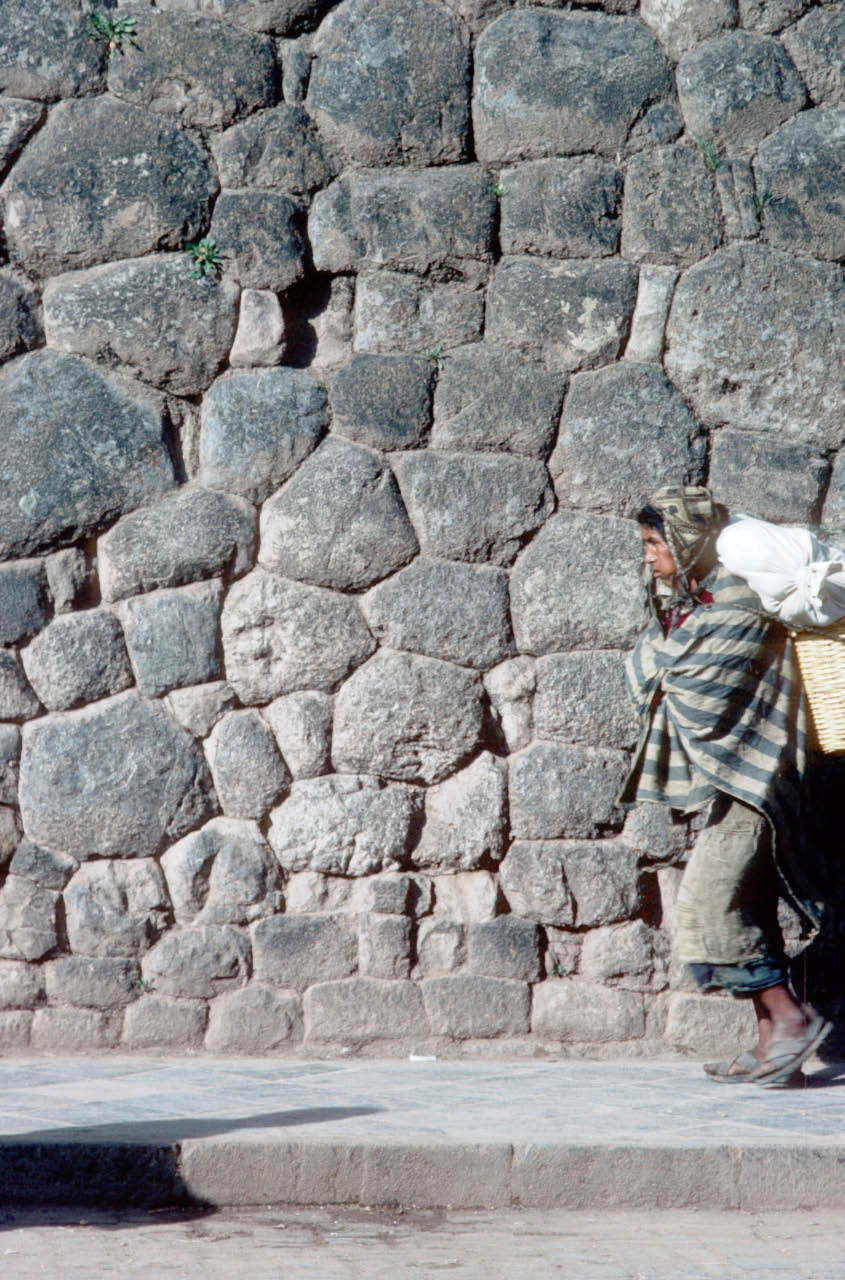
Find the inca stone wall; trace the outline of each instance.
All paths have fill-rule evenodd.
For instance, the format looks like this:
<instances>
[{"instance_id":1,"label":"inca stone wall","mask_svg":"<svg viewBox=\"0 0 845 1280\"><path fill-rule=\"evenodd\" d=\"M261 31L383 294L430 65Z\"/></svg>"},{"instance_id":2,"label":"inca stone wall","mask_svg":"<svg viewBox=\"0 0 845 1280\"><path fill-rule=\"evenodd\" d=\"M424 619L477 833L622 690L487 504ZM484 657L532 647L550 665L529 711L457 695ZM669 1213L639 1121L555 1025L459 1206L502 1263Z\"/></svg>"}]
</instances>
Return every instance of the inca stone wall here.
<instances>
[{"instance_id":1,"label":"inca stone wall","mask_svg":"<svg viewBox=\"0 0 845 1280\"><path fill-rule=\"evenodd\" d=\"M5 1051L170 1048L328 1052L650 1052L736 1040L748 1011L694 994L671 963L667 938L688 829L660 810L620 812L614 803L636 732L622 685L622 660L639 626L637 507L653 482L707 479L730 505L776 519L845 525L845 424L842 420L845 4L774 0L624 0L529 8L492 0L170 0L102 13L135 19L134 32L107 60L75 0L0 0L0 557L0 1043ZM220 249L222 272L196 277L185 245L207 237Z\"/></svg>"}]
</instances>

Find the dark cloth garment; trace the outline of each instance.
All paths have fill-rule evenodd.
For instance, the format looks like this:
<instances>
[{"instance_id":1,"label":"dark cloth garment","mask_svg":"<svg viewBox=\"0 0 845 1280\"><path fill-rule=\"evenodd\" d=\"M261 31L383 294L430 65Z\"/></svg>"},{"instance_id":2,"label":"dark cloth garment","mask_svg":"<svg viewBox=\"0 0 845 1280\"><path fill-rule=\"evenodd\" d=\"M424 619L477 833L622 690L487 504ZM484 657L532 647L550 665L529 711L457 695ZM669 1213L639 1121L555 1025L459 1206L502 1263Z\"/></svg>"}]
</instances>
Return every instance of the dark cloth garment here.
<instances>
[{"instance_id":1,"label":"dark cloth garment","mask_svg":"<svg viewBox=\"0 0 845 1280\"><path fill-rule=\"evenodd\" d=\"M749 996L773 986L785 984L787 980L787 967L785 961L779 962L766 959L758 959L735 965L719 965L692 963L687 966L690 970L698 986L704 991L720 989L725 990L738 997Z\"/></svg>"}]
</instances>

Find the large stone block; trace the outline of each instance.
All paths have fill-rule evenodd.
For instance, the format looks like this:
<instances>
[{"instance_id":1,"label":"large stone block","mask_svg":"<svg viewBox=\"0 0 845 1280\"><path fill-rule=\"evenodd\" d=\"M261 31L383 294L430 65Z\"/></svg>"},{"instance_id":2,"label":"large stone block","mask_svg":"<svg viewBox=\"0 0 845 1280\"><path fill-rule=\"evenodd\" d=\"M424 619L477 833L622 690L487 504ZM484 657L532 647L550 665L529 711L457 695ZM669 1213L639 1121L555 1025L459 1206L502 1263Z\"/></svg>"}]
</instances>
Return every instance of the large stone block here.
<instances>
[{"instance_id":1,"label":"large stone block","mask_svg":"<svg viewBox=\"0 0 845 1280\"><path fill-rule=\"evenodd\" d=\"M114 860L93 861L83 864L68 883L64 895L67 936L74 954L89 957L136 957L151 946L166 928L170 918L170 909L165 882L158 864L152 858L126 861Z\"/></svg>"},{"instance_id":2,"label":"large stone block","mask_svg":"<svg viewBox=\"0 0 845 1280\"><path fill-rule=\"evenodd\" d=\"M500 242L504 254L539 254L564 258L579 257L602 257L615 253L619 242L623 179L621 170L608 161L592 156L586 158L535 160L502 170L499 183L502 188Z\"/></svg>"},{"instance_id":3,"label":"large stone block","mask_svg":"<svg viewBox=\"0 0 845 1280\"><path fill-rule=\"evenodd\" d=\"M340 775L294 782L287 800L272 812L268 839L282 866L288 871L313 871L334 875L361 876L384 870L395 870L407 862L413 834L419 825L422 811L422 794L415 789L383 782L376 777Z\"/></svg>"},{"instance_id":4,"label":"large stone block","mask_svg":"<svg viewBox=\"0 0 845 1280\"><path fill-rule=\"evenodd\" d=\"M789 23L800 17L813 0L738 0L740 24L748 30L769 33L777 32ZM824 5L832 0L820 0Z\"/></svg>"},{"instance_id":5,"label":"large stone block","mask_svg":"<svg viewBox=\"0 0 845 1280\"><path fill-rule=\"evenodd\" d=\"M23 663L29 680L42 702L49 711L65 710L121 692L134 682L119 620L108 610L96 609L58 617L24 650Z\"/></svg>"},{"instance_id":6,"label":"large stone block","mask_svg":"<svg viewBox=\"0 0 845 1280\"><path fill-rule=\"evenodd\" d=\"M7 1053L28 1048L30 1044L31 1027L34 1016L33 1012L29 1010L14 1010L10 1011L0 1011L0 1036Z\"/></svg>"},{"instance_id":7,"label":"large stone block","mask_svg":"<svg viewBox=\"0 0 845 1280\"><path fill-rule=\"evenodd\" d=\"M167 11L200 10L226 19L238 27L253 31L263 31L280 35L293 34L303 29L309 30L316 25L327 6L327 0L158 0L156 8Z\"/></svg>"},{"instance_id":8,"label":"large stone block","mask_svg":"<svg viewBox=\"0 0 845 1280\"><path fill-rule=\"evenodd\" d=\"M181 1051L199 1047L206 1026L207 1010L205 1003L197 1000L178 1000L152 994L147 994L126 1009L123 1028L122 1044L131 1050L152 1049L160 1052L164 1049L171 1048Z\"/></svg>"},{"instance_id":9,"label":"large stone block","mask_svg":"<svg viewBox=\"0 0 845 1280\"><path fill-rule=\"evenodd\" d=\"M550 262L528 257L514 257L501 260L489 289L486 336L527 354L541 357L550 368L565 372L611 362L619 355L630 324L637 295L637 267L617 259L567 262Z\"/></svg>"},{"instance_id":10,"label":"large stone block","mask_svg":"<svg viewBox=\"0 0 845 1280\"><path fill-rule=\"evenodd\" d=\"M639 899L638 854L632 850L612 841L554 841L532 842L517 841L512 846L500 869L502 888L513 910L521 916L552 925L588 927L629 919L636 911Z\"/></svg>"},{"instance_id":11,"label":"large stone block","mask_svg":"<svg viewBox=\"0 0 845 1280\"><path fill-rule=\"evenodd\" d=\"M38 961L55 951L58 947L57 916L58 893L35 884L28 880L9 874L0 889L0 957L13 960Z\"/></svg>"},{"instance_id":12,"label":"large stone block","mask_svg":"<svg viewBox=\"0 0 845 1280\"><path fill-rule=\"evenodd\" d=\"M389 981L363 977L343 981L314 984L304 996L306 1041L312 1043L339 1043L349 1046L380 1040L425 1038L428 1032L428 1022L421 992L417 984L406 980Z\"/></svg>"},{"instance_id":13,"label":"large stone block","mask_svg":"<svg viewBox=\"0 0 845 1280\"><path fill-rule=\"evenodd\" d=\"M140 692L150 697L157 697L176 687L193 685L217 678L221 674L218 650L218 629L222 588L220 580L195 584L181 589L160 591L126 600L121 609L128 651Z\"/></svg>"},{"instance_id":14,"label":"large stone block","mask_svg":"<svg viewBox=\"0 0 845 1280\"><path fill-rule=\"evenodd\" d=\"M43 848L24 838L17 846L9 866L10 873L28 879L41 886L56 891L61 891L78 868L79 862L71 856Z\"/></svg>"},{"instance_id":15,"label":"large stone block","mask_svg":"<svg viewBox=\"0 0 845 1280\"><path fill-rule=\"evenodd\" d=\"M84 858L95 856L139 857L155 855L164 842L175 840L213 813L214 803L208 771L200 746L162 710L130 691L88 708L61 715L48 716L24 727L19 800L26 834L38 844Z\"/></svg>"},{"instance_id":16,"label":"large stone block","mask_svg":"<svg viewBox=\"0 0 845 1280\"><path fill-rule=\"evenodd\" d=\"M639 586L640 545L638 532L633 523L614 518L561 513L552 518L519 557L511 577L511 608L518 650L539 655L567 648L624 648L631 644L644 622ZM599 577L601 582L600 600L595 588Z\"/></svg>"},{"instance_id":17,"label":"large stone block","mask_svg":"<svg viewBox=\"0 0 845 1280\"><path fill-rule=\"evenodd\" d=\"M70 1054L85 1055L116 1047L121 1029L121 1016L118 1012L67 1007L63 1008L41 1008L32 1016L31 1047L46 1053L66 1055Z\"/></svg>"},{"instance_id":18,"label":"large stone block","mask_svg":"<svg viewBox=\"0 0 845 1280\"><path fill-rule=\"evenodd\" d=\"M21 746L21 736L19 726L0 722L0 804L16 804L19 773L19 765Z\"/></svg>"},{"instance_id":19,"label":"large stone block","mask_svg":"<svg viewBox=\"0 0 845 1280\"><path fill-rule=\"evenodd\" d=\"M600 986L576 980L563 979L548 981L537 985L533 991L532 1030L537 1037L568 1043L624 1042L641 1038L646 1030L643 996L620 990L610 990Z\"/></svg>"},{"instance_id":20,"label":"large stone block","mask_svg":"<svg viewBox=\"0 0 845 1280\"><path fill-rule=\"evenodd\" d=\"M585 936L581 953L579 970L585 979L601 986L614 985L625 989L646 991L665 984L668 953L668 941L664 935L652 929L641 920L592 929Z\"/></svg>"},{"instance_id":21,"label":"large stone block","mask_svg":"<svg viewBox=\"0 0 845 1280\"><path fill-rule=\"evenodd\" d=\"M780 248L807 253L821 259L840 260L845 242L845 200L842 177L845 166L845 107L803 112L761 142L754 164L757 193L772 192L772 198L763 211L766 241Z\"/></svg>"},{"instance_id":22,"label":"large stone block","mask_svg":"<svg viewBox=\"0 0 845 1280\"><path fill-rule=\"evenodd\" d=\"M140 971L136 962L126 958L63 956L50 961L45 965L47 997L54 1004L67 1004L82 1008L110 1009L124 1007L138 996Z\"/></svg>"},{"instance_id":23,"label":"large stone block","mask_svg":"<svg viewBox=\"0 0 845 1280\"><path fill-rule=\"evenodd\" d=\"M476 975L533 982L540 978L540 930L536 923L510 915L502 915L493 920L470 925L468 929L468 953L469 971Z\"/></svg>"},{"instance_id":24,"label":"large stone block","mask_svg":"<svg viewBox=\"0 0 845 1280\"><path fill-rule=\"evenodd\" d=\"M224 813L233 817L261 819L290 780L290 775L279 753L273 733L257 710L230 711L217 723L206 744L206 752L211 768L216 791Z\"/></svg>"},{"instance_id":25,"label":"large stone block","mask_svg":"<svg viewBox=\"0 0 845 1280\"><path fill-rule=\"evenodd\" d=\"M27 719L38 715L41 709L40 701L28 682L18 653L11 649L0 648L0 718L7 720Z\"/></svg>"},{"instance_id":26,"label":"large stone block","mask_svg":"<svg viewBox=\"0 0 845 1280\"><path fill-rule=\"evenodd\" d=\"M845 292L838 267L809 259L799 259L759 244L744 244L720 251L688 270L678 281L667 328L666 370L705 426L728 424L735 429L766 432L776 439L790 439L828 449L839 444L843 434L837 399L843 380L843 352L845 348Z\"/></svg>"},{"instance_id":27,"label":"large stone block","mask_svg":"<svg viewBox=\"0 0 845 1280\"><path fill-rule=\"evenodd\" d=\"M431 882L426 877L397 873L388 873L373 877L359 883L363 889L362 906L364 912L380 915L409 915L415 917L423 916L431 910L433 897Z\"/></svg>"},{"instance_id":28,"label":"large stone block","mask_svg":"<svg viewBox=\"0 0 845 1280\"><path fill-rule=\"evenodd\" d=\"M41 310L37 293L25 276L14 271L0 271L0 361L40 344L43 337ZM0 115L0 129L2 129L2 119Z\"/></svg>"},{"instance_id":29,"label":"large stone block","mask_svg":"<svg viewBox=\"0 0 845 1280\"><path fill-rule=\"evenodd\" d=\"M683 398L656 363L644 365L624 362L598 370L581 373L572 378L564 407L558 440L549 462L560 504L566 508L584 508L595 512L634 517L651 491L662 484L675 483L680 476L688 475L703 466L706 442ZM636 469L630 465L633 455L638 459Z\"/></svg>"},{"instance_id":30,"label":"large stone block","mask_svg":"<svg viewBox=\"0 0 845 1280\"><path fill-rule=\"evenodd\" d=\"M103 597L111 601L164 587L174 587L224 573L237 577L247 570L254 559L256 539L254 508L244 500L207 489L187 488L150 507L137 511L119 521L98 543L99 574Z\"/></svg>"},{"instance_id":31,"label":"large stone block","mask_svg":"<svg viewBox=\"0 0 845 1280\"><path fill-rule=\"evenodd\" d=\"M93 568L84 549L80 547L70 547L55 552L47 556L45 561L48 586L55 613L60 614L66 613L90 603L93 593Z\"/></svg>"},{"instance_id":32,"label":"large stone block","mask_svg":"<svg viewBox=\"0 0 845 1280\"><path fill-rule=\"evenodd\" d=\"M601 650L552 654L540 658L536 665L536 693L534 703L535 734L541 739L600 747L631 748L636 744L638 730L637 720L626 689L624 674L624 654L618 651Z\"/></svg>"},{"instance_id":33,"label":"large stone block","mask_svg":"<svg viewBox=\"0 0 845 1280\"><path fill-rule=\"evenodd\" d=\"M102 87L103 48L89 38L85 7L73 0L29 0L24 7L11 2L4 3L2 10L2 33L0 37L0 89L19 97L50 100L95 91Z\"/></svg>"},{"instance_id":34,"label":"large stone block","mask_svg":"<svg viewBox=\"0 0 845 1280\"><path fill-rule=\"evenodd\" d=\"M623 752L604 748L540 742L513 757L510 762L510 822L513 835L526 839L590 836L613 818L615 801L627 771L628 761Z\"/></svg>"},{"instance_id":35,"label":"large stone block","mask_svg":"<svg viewBox=\"0 0 845 1280\"><path fill-rule=\"evenodd\" d=\"M77 358L39 350L6 367L0 379L0 433L3 439L4 483L0 496L0 556L19 556L93 532L104 520L156 498L175 484L162 406L136 383L114 383Z\"/></svg>"},{"instance_id":36,"label":"large stone block","mask_svg":"<svg viewBox=\"0 0 845 1280\"><path fill-rule=\"evenodd\" d=\"M202 925L245 924L280 910L282 902L278 866L255 823L219 817L179 841L166 852L161 861L177 925L197 924Z\"/></svg>"},{"instance_id":37,"label":"large stone block","mask_svg":"<svg viewBox=\"0 0 845 1280\"><path fill-rule=\"evenodd\" d=\"M0 175L4 175L9 166L19 153L28 138L44 118L45 108L39 103L5 96L0 103Z\"/></svg>"},{"instance_id":38,"label":"large stone block","mask_svg":"<svg viewBox=\"0 0 845 1280\"><path fill-rule=\"evenodd\" d=\"M211 1004L205 1047L215 1053L262 1054L287 1044L299 1038L302 1032L302 1013L300 1001L293 997L280 995L264 986L252 983L246 987L220 997Z\"/></svg>"},{"instance_id":39,"label":"large stone block","mask_svg":"<svg viewBox=\"0 0 845 1280\"><path fill-rule=\"evenodd\" d=\"M432 353L479 339L484 323L484 293L476 284L461 282L440 284L434 279L422 279L413 274L382 269L365 273L357 278L354 309L354 351Z\"/></svg>"},{"instance_id":40,"label":"large stone block","mask_svg":"<svg viewBox=\"0 0 845 1280\"><path fill-rule=\"evenodd\" d=\"M362 608L372 633L387 646L454 661L464 665L486 669L512 654L514 646L509 613L508 575L501 569L418 559L407 568L370 590L362 601Z\"/></svg>"},{"instance_id":41,"label":"large stone block","mask_svg":"<svg viewBox=\"0 0 845 1280\"><path fill-rule=\"evenodd\" d=\"M314 124L302 107L286 103L258 113L211 138L210 143L216 161L221 183L224 188L254 187L302 196L324 185L334 175L335 165L324 149Z\"/></svg>"},{"instance_id":42,"label":"large stone block","mask_svg":"<svg viewBox=\"0 0 845 1280\"><path fill-rule=\"evenodd\" d=\"M653 32L669 56L676 61L706 38L736 26L738 19L737 0L697 0L693 6L686 0L641 0L640 17Z\"/></svg>"},{"instance_id":43,"label":"large stone block","mask_svg":"<svg viewBox=\"0 0 845 1280\"><path fill-rule=\"evenodd\" d=\"M492 872L479 870L467 872L453 872L432 877L435 916L463 924L471 924L493 919L497 914L499 907L499 889L496 876Z\"/></svg>"},{"instance_id":44,"label":"large stone block","mask_svg":"<svg viewBox=\"0 0 845 1280\"><path fill-rule=\"evenodd\" d=\"M668 1044L674 1048L697 1054L736 1054L737 1046L746 1043L753 1043L756 1030L753 1008L750 1001L740 1001L720 996L705 996L698 994L677 992L671 996L664 1035Z\"/></svg>"},{"instance_id":45,"label":"large stone block","mask_svg":"<svg viewBox=\"0 0 845 1280\"><path fill-rule=\"evenodd\" d=\"M501 859L505 845L507 778L504 764L486 751L464 770L426 791L425 823L413 855L414 866L444 870L469 871Z\"/></svg>"},{"instance_id":46,"label":"large stone block","mask_svg":"<svg viewBox=\"0 0 845 1280\"><path fill-rule=\"evenodd\" d=\"M388 163L439 164L464 158L469 124L470 51L468 33L446 7L431 0L344 0L321 25L312 45L313 62L306 105L330 145L344 160L362 166Z\"/></svg>"},{"instance_id":47,"label":"large stone block","mask_svg":"<svg viewBox=\"0 0 845 1280\"><path fill-rule=\"evenodd\" d=\"M449 454L431 451L421 451L396 456L393 461L400 488L425 556L509 566L522 543L546 520L554 507L547 469L541 460L501 454ZM494 504L489 500L492 492L498 496Z\"/></svg>"},{"instance_id":48,"label":"large stone block","mask_svg":"<svg viewBox=\"0 0 845 1280\"><path fill-rule=\"evenodd\" d=\"M46 578L43 562L38 559L9 565L0 565L0 645L9 646L24 642L41 630L48 621L49 611Z\"/></svg>"},{"instance_id":49,"label":"large stone block","mask_svg":"<svg viewBox=\"0 0 845 1280\"><path fill-rule=\"evenodd\" d=\"M179 395L195 395L209 385L232 345L237 318L238 289L233 283L207 278L193 280L186 255L161 254L65 274L48 281L44 295L44 320L48 344L53 348L110 363L116 359L134 375Z\"/></svg>"},{"instance_id":50,"label":"large stone block","mask_svg":"<svg viewBox=\"0 0 845 1280\"><path fill-rule=\"evenodd\" d=\"M329 771L334 702L332 696L309 690L285 695L274 700L263 712L265 720L269 723L286 765L295 779L316 777Z\"/></svg>"},{"instance_id":51,"label":"large stone block","mask_svg":"<svg viewBox=\"0 0 845 1280\"><path fill-rule=\"evenodd\" d=\"M257 923L252 931L255 976L257 980L277 987L302 990L314 983L344 978L356 970L358 957L358 938L353 922L338 916L322 915L293 916L277 915Z\"/></svg>"},{"instance_id":52,"label":"large stone block","mask_svg":"<svg viewBox=\"0 0 845 1280\"><path fill-rule=\"evenodd\" d=\"M377 914L365 914L361 916L359 940L359 967L362 975L386 980L408 978L411 966L411 922L405 915Z\"/></svg>"},{"instance_id":53,"label":"large stone block","mask_svg":"<svg viewBox=\"0 0 845 1280\"><path fill-rule=\"evenodd\" d=\"M524 1034L529 1030L530 988L527 983L491 977L460 975L426 979L422 984L426 1010L433 1034L460 1040L489 1038Z\"/></svg>"},{"instance_id":54,"label":"large stone block","mask_svg":"<svg viewBox=\"0 0 845 1280\"><path fill-rule=\"evenodd\" d=\"M222 633L227 675L243 704L265 703L281 694L307 688L331 690L374 651L375 643L366 626L358 604L353 598L317 587L287 581L262 569L257 569L229 590L222 612Z\"/></svg>"},{"instance_id":55,"label":"large stone block","mask_svg":"<svg viewBox=\"0 0 845 1280\"><path fill-rule=\"evenodd\" d=\"M784 121L797 113L806 104L806 90L801 78L779 41L768 36L752 34L746 31L733 31L709 39L689 52L680 60L677 70L678 96L689 134L713 141L733 155L751 152L762 139Z\"/></svg>"},{"instance_id":56,"label":"large stone block","mask_svg":"<svg viewBox=\"0 0 845 1280\"><path fill-rule=\"evenodd\" d=\"M290 476L315 447L328 423L327 399L324 386L299 369L278 368L221 379L212 386L204 399L199 453L202 481L209 488L224 490L261 503Z\"/></svg>"},{"instance_id":57,"label":"large stone block","mask_svg":"<svg viewBox=\"0 0 845 1280\"><path fill-rule=\"evenodd\" d=\"M11 258L45 275L121 258L132 258L157 249L178 248L203 231L217 187L207 152L192 134L143 110L106 96L61 103L31 143L0 191L5 207L4 230Z\"/></svg>"},{"instance_id":58,"label":"large stone block","mask_svg":"<svg viewBox=\"0 0 845 1280\"><path fill-rule=\"evenodd\" d=\"M481 682L476 674L446 661L381 650L342 686L336 702L332 756L337 771L378 774L400 781L434 783L448 776L474 751L482 730Z\"/></svg>"},{"instance_id":59,"label":"large stone block","mask_svg":"<svg viewBox=\"0 0 845 1280\"><path fill-rule=\"evenodd\" d=\"M808 87L813 103L820 106L842 105L845 100L845 62L840 55L845 41L845 8L840 2L825 7L813 8L801 20L784 31L780 39Z\"/></svg>"},{"instance_id":60,"label":"large stone block","mask_svg":"<svg viewBox=\"0 0 845 1280\"><path fill-rule=\"evenodd\" d=\"M629 161L626 174L624 211L622 231L622 253L626 258L639 262L662 264L692 263L707 255L720 243L722 236L720 208L713 181L696 146L680 144L639 153Z\"/></svg>"},{"instance_id":61,"label":"large stone block","mask_svg":"<svg viewBox=\"0 0 845 1280\"><path fill-rule=\"evenodd\" d=\"M374 449L390 450L414 447L424 442L430 428L434 367L431 361L421 356L358 354L340 370L332 382L331 393L333 430L345 438Z\"/></svg>"},{"instance_id":62,"label":"large stone block","mask_svg":"<svg viewBox=\"0 0 845 1280\"><path fill-rule=\"evenodd\" d=\"M286 196L276 192L246 189L242 191L220 193L215 205L210 234L222 251L224 272L246 288L264 288L281 293L302 278L305 270L306 242L302 210Z\"/></svg>"},{"instance_id":63,"label":"large stone block","mask_svg":"<svg viewBox=\"0 0 845 1280\"><path fill-rule=\"evenodd\" d=\"M652 101L674 95L670 64L649 31L634 19L611 20L599 15L530 9L506 14L486 28L476 45L473 119L475 140L479 159L488 162L595 151L612 157L621 151L636 120Z\"/></svg>"},{"instance_id":64,"label":"large stone block","mask_svg":"<svg viewBox=\"0 0 845 1280\"><path fill-rule=\"evenodd\" d=\"M416 948L420 975L424 978L442 977L455 972L463 966L466 958L465 935L464 927L460 923L434 917L421 920L418 930Z\"/></svg>"},{"instance_id":65,"label":"large stone block","mask_svg":"<svg viewBox=\"0 0 845 1280\"><path fill-rule=\"evenodd\" d=\"M13 960L0 960L0 1009L30 1009L43 1002L45 992L44 967Z\"/></svg>"},{"instance_id":66,"label":"large stone block","mask_svg":"<svg viewBox=\"0 0 845 1280\"><path fill-rule=\"evenodd\" d=\"M821 503L830 473L830 464L820 453L796 441L784 441L724 429L714 433L710 470L710 482L721 500L731 508L768 520L801 524L813 523L818 519Z\"/></svg>"},{"instance_id":67,"label":"large stone block","mask_svg":"<svg viewBox=\"0 0 845 1280\"><path fill-rule=\"evenodd\" d=\"M244 986L249 976L251 950L248 937L240 930L230 925L171 930L145 955L142 966L144 978L154 985L157 993L179 997L205 999Z\"/></svg>"}]
</instances>

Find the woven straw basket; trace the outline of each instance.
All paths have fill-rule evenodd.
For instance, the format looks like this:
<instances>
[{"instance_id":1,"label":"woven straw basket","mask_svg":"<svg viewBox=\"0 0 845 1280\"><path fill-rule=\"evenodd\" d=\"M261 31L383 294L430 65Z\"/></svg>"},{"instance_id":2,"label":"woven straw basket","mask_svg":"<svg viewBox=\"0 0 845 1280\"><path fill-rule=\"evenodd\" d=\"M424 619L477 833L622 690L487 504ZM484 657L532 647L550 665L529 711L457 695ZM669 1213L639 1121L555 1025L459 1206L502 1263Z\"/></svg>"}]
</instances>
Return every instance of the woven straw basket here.
<instances>
[{"instance_id":1,"label":"woven straw basket","mask_svg":"<svg viewBox=\"0 0 845 1280\"><path fill-rule=\"evenodd\" d=\"M845 754L845 621L818 630L792 632L799 666L809 707L812 727L817 745L823 753L832 755Z\"/></svg>"}]
</instances>

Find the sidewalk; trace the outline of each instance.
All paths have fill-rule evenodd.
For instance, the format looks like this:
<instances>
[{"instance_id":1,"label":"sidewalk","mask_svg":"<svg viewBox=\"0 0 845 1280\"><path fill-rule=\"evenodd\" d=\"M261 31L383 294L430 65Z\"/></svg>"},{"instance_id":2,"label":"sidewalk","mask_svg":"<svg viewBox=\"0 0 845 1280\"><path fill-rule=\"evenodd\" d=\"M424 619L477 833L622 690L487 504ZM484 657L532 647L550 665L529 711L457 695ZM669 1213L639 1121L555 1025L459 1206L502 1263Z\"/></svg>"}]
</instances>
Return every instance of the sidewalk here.
<instances>
[{"instance_id":1,"label":"sidewalk","mask_svg":"<svg viewBox=\"0 0 845 1280\"><path fill-rule=\"evenodd\" d=\"M681 1208L758 1210L845 1207L845 1066L810 1064L806 1089L717 1085L707 1080L696 1063L366 1061L362 1060L308 1062L267 1058L107 1058L9 1059L0 1062L0 1203L95 1204L100 1206L346 1204L493 1209L510 1205L571 1209Z\"/></svg>"}]
</instances>

